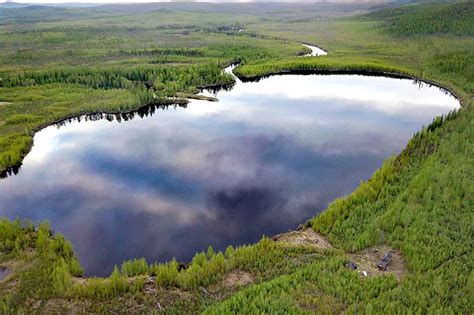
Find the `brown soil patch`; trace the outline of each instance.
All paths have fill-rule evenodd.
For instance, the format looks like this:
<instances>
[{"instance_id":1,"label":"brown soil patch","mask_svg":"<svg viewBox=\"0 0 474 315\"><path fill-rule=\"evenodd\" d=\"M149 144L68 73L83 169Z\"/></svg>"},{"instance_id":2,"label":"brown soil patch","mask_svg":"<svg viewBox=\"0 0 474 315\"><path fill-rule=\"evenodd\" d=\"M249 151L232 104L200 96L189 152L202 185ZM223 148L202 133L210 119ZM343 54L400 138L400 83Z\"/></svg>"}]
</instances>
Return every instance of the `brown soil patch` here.
<instances>
[{"instance_id":1,"label":"brown soil patch","mask_svg":"<svg viewBox=\"0 0 474 315\"><path fill-rule=\"evenodd\" d=\"M172 291L168 291L166 292L171 292L171 294L176 296L179 300L192 301L196 297L191 293L178 288L174 288Z\"/></svg>"},{"instance_id":2,"label":"brown soil patch","mask_svg":"<svg viewBox=\"0 0 474 315\"><path fill-rule=\"evenodd\" d=\"M86 278L72 277L73 282L78 284L81 285L85 285L87 284L87 280Z\"/></svg>"},{"instance_id":3,"label":"brown soil patch","mask_svg":"<svg viewBox=\"0 0 474 315\"><path fill-rule=\"evenodd\" d=\"M232 271L226 275L222 282L224 286L228 287L243 286L254 282L254 278L253 275L247 272L239 270L236 270Z\"/></svg>"},{"instance_id":4,"label":"brown soil patch","mask_svg":"<svg viewBox=\"0 0 474 315\"><path fill-rule=\"evenodd\" d=\"M402 255L400 251L391 248L387 246L380 246L365 249L361 251L348 255L351 261L353 261L358 265L356 270L360 273L366 271L368 277L373 276L377 276L389 274L395 274L399 281L406 271L406 265ZM388 266L386 271L382 271L377 268L377 266L380 260L385 253L392 253L392 258Z\"/></svg>"},{"instance_id":5,"label":"brown soil patch","mask_svg":"<svg viewBox=\"0 0 474 315\"><path fill-rule=\"evenodd\" d=\"M189 99L204 100L212 102L218 102L219 100L218 98L212 97L196 94L192 94L188 93L178 92L177 94L176 92L176 97L181 98Z\"/></svg>"},{"instance_id":6,"label":"brown soil patch","mask_svg":"<svg viewBox=\"0 0 474 315\"><path fill-rule=\"evenodd\" d=\"M311 228L305 228L307 229L296 231L292 231L274 236L273 240L281 243L289 245L304 246L312 246L317 248L326 249L333 248L329 241L324 237L317 233Z\"/></svg>"},{"instance_id":7,"label":"brown soil patch","mask_svg":"<svg viewBox=\"0 0 474 315\"><path fill-rule=\"evenodd\" d=\"M88 304L81 301L67 300L65 299L54 298L47 300L43 305L42 301L37 301L31 300L30 303L32 309L39 311L39 308L42 308L40 312L42 314L62 314L60 313L69 314L86 313L85 308L85 304Z\"/></svg>"},{"instance_id":8,"label":"brown soil patch","mask_svg":"<svg viewBox=\"0 0 474 315\"><path fill-rule=\"evenodd\" d=\"M9 102L4 102L0 101L0 106L2 106L11 105L13 103Z\"/></svg>"}]
</instances>

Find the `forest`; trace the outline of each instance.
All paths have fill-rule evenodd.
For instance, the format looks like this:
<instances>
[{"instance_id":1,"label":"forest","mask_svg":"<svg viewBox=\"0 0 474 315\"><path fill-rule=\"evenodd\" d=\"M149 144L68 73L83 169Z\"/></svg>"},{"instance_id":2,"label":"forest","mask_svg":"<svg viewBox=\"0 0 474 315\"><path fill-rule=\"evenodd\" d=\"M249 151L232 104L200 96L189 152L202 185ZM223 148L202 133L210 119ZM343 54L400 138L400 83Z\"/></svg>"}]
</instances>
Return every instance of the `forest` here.
<instances>
[{"instance_id":1,"label":"forest","mask_svg":"<svg viewBox=\"0 0 474 315\"><path fill-rule=\"evenodd\" d=\"M344 72L401 75L434 83L452 92L461 102L462 108L432 121L415 134L401 153L389 159L351 194L333 201L325 211L303 223L301 228L316 232L331 245L324 248L282 241L275 237L264 237L257 243L216 251L212 248L196 253L191 262L150 262L138 257L115 267L107 278L85 278L72 246L60 233L55 233L47 222L36 224L20 219L14 220L0 219L0 266L9 265L12 273L0 282L0 313L58 313L73 312L112 313L307 314L365 313L370 314L470 314L474 308L472 289L474 284L474 145L474 103L474 4L468 0L367 6L351 4L350 10L342 4L307 10L306 5L295 5L291 11L271 10L265 5L260 8L216 6L211 14L199 9L181 11L178 6L150 12L144 9L129 13L113 6L102 9L40 9L55 11L49 18L34 9L14 8L0 16L0 169L12 171L29 151L35 131L54 122L81 114L106 113L134 110L151 103L169 102L183 93L195 93L201 86L233 83L233 78L220 70L236 60L241 62L234 72L242 79L253 80L268 75L292 71L331 73ZM345 266L355 255L384 246L399 252L405 263L402 275L390 273L365 278ZM328 57L300 58L305 49L300 42L316 44L328 51ZM242 25L243 32L229 31L229 25ZM74 22L66 21L72 13L80 17ZM18 21L25 14L31 14L30 19Z\"/></svg>"}]
</instances>

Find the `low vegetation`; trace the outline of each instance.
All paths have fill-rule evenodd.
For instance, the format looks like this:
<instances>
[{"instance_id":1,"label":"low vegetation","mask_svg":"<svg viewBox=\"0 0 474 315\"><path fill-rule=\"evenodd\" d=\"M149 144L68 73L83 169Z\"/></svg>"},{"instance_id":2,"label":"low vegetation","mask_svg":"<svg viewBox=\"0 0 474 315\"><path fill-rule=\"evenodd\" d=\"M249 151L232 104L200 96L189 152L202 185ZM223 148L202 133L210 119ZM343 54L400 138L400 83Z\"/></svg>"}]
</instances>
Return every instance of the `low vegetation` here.
<instances>
[{"instance_id":1,"label":"low vegetation","mask_svg":"<svg viewBox=\"0 0 474 315\"><path fill-rule=\"evenodd\" d=\"M464 1L453 4L440 3L438 4L425 4L413 6L405 6L390 8L372 13L368 14L367 17L382 21L382 29L392 35L403 37L409 37L446 34L458 36L468 36L474 34L474 26L471 19L474 15L474 6L468 1Z\"/></svg>"},{"instance_id":2,"label":"low vegetation","mask_svg":"<svg viewBox=\"0 0 474 315\"><path fill-rule=\"evenodd\" d=\"M104 312L227 313L422 313L459 314L470 313L473 308L472 296L474 251L472 214L474 190L473 68L471 60L474 49L472 10L471 1L444 4L410 4L355 17L332 19L310 18L304 21L287 18L258 20L250 15L243 15L240 21L253 36L232 32L222 35L219 28L207 28L204 47L225 37L239 43L245 40L261 49L252 54L252 48L232 49L217 58L201 47L194 47L192 40L203 39L202 31L195 31L186 43L190 56L182 50L171 50L167 57L180 65L143 67L128 63L143 63L130 58L162 58L162 50L143 53L140 47L122 54L128 59L113 60L114 66L94 67L53 71L42 69L12 70L10 64L1 65L4 88L0 88L0 114L0 168L12 165L20 160L31 143L31 132L43 125L68 115L97 110L103 111L136 108L150 100L150 92L139 83L153 81L154 91L162 97L192 91L199 85L228 81L217 68L236 59L244 62L237 72L242 77L253 78L274 73L298 70L380 71L409 75L437 82L453 91L463 103L460 110L435 119L415 135L399 155L388 160L374 175L351 194L335 201L324 212L308 221L305 226L312 229L332 245L322 248L303 242L277 241L267 238L254 245L227 248L225 252L216 252L211 248L195 255L191 262L148 263L143 259L134 259L116 267L109 278L84 278L70 243L43 223L36 228L29 222L0 220L0 265L12 271L5 279L0 279L0 313ZM405 272L400 278L390 272L367 278L345 266L351 257L368 249L381 246L396 249L404 260ZM317 43L329 51L328 57L293 58L298 52L296 41ZM249 280L235 286L227 285L227 277L240 273L247 275ZM118 24L137 27L136 17L113 17ZM201 13L189 16L185 29L189 32ZM231 18L224 15L212 16L228 25ZM50 24L29 25L27 33ZM184 44L174 32L176 48ZM284 54L278 47L291 48ZM170 80L162 78L170 70ZM79 31L76 36L90 36ZM77 23L82 27L91 21Z\"/></svg>"},{"instance_id":3,"label":"low vegetation","mask_svg":"<svg viewBox=\"0 0 474 315\"><path fill-rule=\"evenodd\" d=\"M18 279L12 276L0 282L0 289L3 293L0 305L1 312L22 312L32 308L36 311L51 311L60 309L49 307L47 301L51 299L84 299L96 301L94 305L89 305L91 311L98 311L105 305L111 309L120 309L120 305L109 299L125 295L127 301L144 298L148 308L157 306L148 304L153 302L145 300L144 290L168 290L172 288L194 294L205 294L210 303L218 298L204 288L215 291L224 290L218 293L228 295L232 292L222 281L231 271L238 270L252 275L256 282L261 282L283 274L289 274L307 264L335 254L330 251L321 251L311 247L285 247L267 238L262 239L257 245L234 248L230 246L223 252L215 252L211 247L205 252L197 253L189 264L179 263L175 260L160 264L149 264L143 259L136 259L124 262L120 268L116 267L109 278L81 278L82 270L73 253L72 246L59 234L53 235L48 224L43 222L36 230L30 223L22 223L18 220L12 222L4 219L0 221L2 258L0 265L10 266L10 261L21 262L13 267L13 275L19 275ZM39 305L30 305L30 298L43 300ZM204 304L193 302L193 308L200 309ZM21 285L11 285L16 280L20 281ZM181 306L172 304L165 306L173 308ZM25 272L22 266L30 265Z\"/></svg>"}]
</instances>

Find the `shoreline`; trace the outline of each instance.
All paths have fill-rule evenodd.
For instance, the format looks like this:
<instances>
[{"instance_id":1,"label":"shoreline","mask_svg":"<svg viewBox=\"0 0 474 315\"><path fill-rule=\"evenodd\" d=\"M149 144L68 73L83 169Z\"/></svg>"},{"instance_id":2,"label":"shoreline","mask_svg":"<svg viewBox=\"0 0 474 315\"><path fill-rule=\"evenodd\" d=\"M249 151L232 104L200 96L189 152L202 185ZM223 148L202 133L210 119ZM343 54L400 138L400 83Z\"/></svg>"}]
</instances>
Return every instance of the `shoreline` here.
<instances>
[{"instance_id":1,"label":"shoreline","mask_svg":"<svg viewBox=\"0 0 474 315\"><path fill-rule=\"evenodd\" d=\"M244 75L231 71L231 74L243 82L256 82L277 75L310 75L314 74L325 75L357 75L377 77L384 77L396 79L407 79L437 87L446 94L453 96L460 104L460 109L465 107L463 98L456 92L444 84L432 80L419 77L411 74L391 71L358 69L349 70L343 69L329 69L331 70L315 69L302 70L296 69L282 69L263 74L249 75ZM31 144L26 148L25 153L21 157L20 163L8 167L4 169L0 169L0 180L17 174L21 167L24 159L31 151L34 145L33 139L36 133L50 126L57 125L70 120L84 116L105 115L124 115L133 113L137 113L141 110L151 106L158 106L187 105L190 101L186 98L182 98L178 97L173 99L164 99L151 103L137 106L137 108L125 110L115 110L105 111L101 110L78 113L75 113L40 126L31 130L29 134L32 139ZM235 83L225 84L219 83L198 87L200 91L207 89L215 91L223 89L230 89L234 87ZM233 66L240 67L240 62L232 62L225 66L223 70Z\"/></svg>"},{"instance_id":2,"label":"shoreline","mask_svg":"<svg viewBox=\"0 0 474 315\"><path fill-rule=\"evenodd\" d=\"M176 98L172 99L162 99L151 103L139 105L137 108L124 110L105 110L86 111L78 113L74 113L47 123L39 125L38 127L32 129L28 134L33 139L36 133L51 126L62 124L81 117L90 117L98 115L111 115L118 116L132 114L138 114L142 110L154 106L158 107L163 106L186 106L189 102L189 100L184 98ZM21 162L15 165L10 166L4 169L0 169L0 180L4 179L12 175L16 175L22 166L24 158L30 153L34 145L34 141L31 141L30 145L26 148L25 153L21 157Z\"/></svg>"},{"instance_id":3,"label":"shoreline","mask_svg":"<svg viewBox=\"0 0 474 315\"><path fill-rule=\"evenodd\" d=\"M422 83L439 88L441 90L446 94L450 95L457 99L460 103L461 107L463 107L463 98L456 92L446 85L430 79L422 78L411 74L391 71L375 70L359 70L355 69L351 70L341 69L330 69L332 70L314 69L303 70L297 69L281 69L283 70L272 71L264 74L250 75L234 74L243 82L258 82L269 77L279 75L354 75L358 75L372 77L383 77L395 79L406 79L415 81L415 83Z\"/></svg>"}]
</instances>

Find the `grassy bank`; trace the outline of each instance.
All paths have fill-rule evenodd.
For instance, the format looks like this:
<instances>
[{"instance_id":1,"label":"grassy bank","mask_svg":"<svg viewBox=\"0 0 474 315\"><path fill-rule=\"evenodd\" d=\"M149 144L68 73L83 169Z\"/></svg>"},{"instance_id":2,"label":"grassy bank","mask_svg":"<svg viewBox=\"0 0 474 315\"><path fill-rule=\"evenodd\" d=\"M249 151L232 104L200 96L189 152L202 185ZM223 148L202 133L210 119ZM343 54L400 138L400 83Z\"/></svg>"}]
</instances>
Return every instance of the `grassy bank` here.
<instances>
[{"instance_id":1,"label":"grassy bank","mask_svg":"<svg viewBox=\"0 0 474 315\"><path fill-rule=\"evenodd\" d=\"M53 235L46 223L37 228L25 222L0 220L0 266L6 266L11 272L0 284L0 313L57 312L122 312L207 313L212 314L235 313L434 313L447 314L470 313L474 306L472 299L474 249L472 212L474 208L474 161L473 64L474 39L472 35L472 20L463 17L472 13L472 3L464 3L410 5L360 16L340 19L311 18L301 21L287 18L256 20L246 16L246 31L256 35L255 39L271 56L246 58L237 71L239 75L248 78L295 70L320 70L369 71L397 73L431 80L452 90L460 99L463 106L458 112L437 118L415 135L399 155L388 160L374 175L351 194L335 201L322 213L305 224L319 234L319 242L307 237L306 242L284 242L266 238L254 245L228 249L222 253L210 249L204 253L197 253L189 265L172 261L165 264L150 264L139 258L117 267L109 278L83 279L71 246L60 234ZM364 277L344 266L357 255L387 246L400 253L406 267L400 278L390 272ZM75 82L64 92L64 97L78 90L111 104L118 92L123 93L117 100L135 100L136 95L126 88L98 89ZM277 52L276 42L297 48L296 41L318 44L329 51L329 56L297 58ZM33 84L28 86L3 88L0 93L13 93L3 102L22 104L18 99L42 95L38 100L48 101L42 85ZM20 112L27 117L8 116L18 126L31 126L46 113ZM431 17L436 20L446 17L447 25L432 27L432 23L417 23ZM228 55L229 60L240 59L238 53ZM406 27L408 21L418 21L411 27ZM1 128L15 128L10 124L4 123ZM47 86L60 86L62 82L54 82ZM321 247L321 240L333 245ZM15 146L20 139L10 139ZM241 35L224 35L239 39Z\"/></svg>"}]
</instances>

